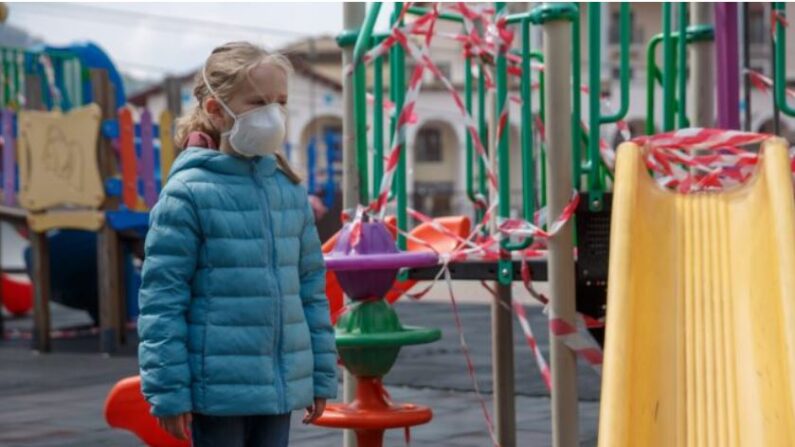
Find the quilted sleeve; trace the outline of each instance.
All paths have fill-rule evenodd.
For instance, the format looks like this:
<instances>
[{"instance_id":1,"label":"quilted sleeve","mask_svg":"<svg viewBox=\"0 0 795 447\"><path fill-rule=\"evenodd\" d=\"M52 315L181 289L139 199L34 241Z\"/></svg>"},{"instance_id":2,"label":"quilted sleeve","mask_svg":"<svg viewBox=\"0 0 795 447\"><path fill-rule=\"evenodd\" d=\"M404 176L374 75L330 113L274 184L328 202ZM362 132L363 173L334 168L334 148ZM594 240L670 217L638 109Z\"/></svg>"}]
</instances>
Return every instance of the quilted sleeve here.
<instances>
[{"instance_id":1,"label":"quilted sleeve","mask_svg":"<svg viewBox=\"0 0 795 447\"><path fill-rule=\"evenodd\" d=\"M177 179L171 179L163 190L159 199L150 214L150 224L145 243L145 258L142 270L142 282L139 294L140 315L138 320L139 346L139 364L143 394L152 407L152 414L158 416L178 415L192 410L191 385L191 375L188 362L187 337L188 333L187 312L191 296L191 281L196 269L200 235L197 212L187 185Z\"/></svg>"},{"instance_id":2,"label":"quilted sleeve","mask_svg":"<svg viewBox=\"0 0 795 447\"><path fill-rule=\"evenodd\" d=\"M314 396L329 399L337 398L337 357L334 331L331 324L329 306L325 293L325 267L320 242L314 220L314 216L311 207L307 200L304 225L301 237L301 250L299 264L301 286L300 291L305 317L311 332L311 339L314 358L314 372L313 376L314 390Z\"/></svg>"}]
</instances>

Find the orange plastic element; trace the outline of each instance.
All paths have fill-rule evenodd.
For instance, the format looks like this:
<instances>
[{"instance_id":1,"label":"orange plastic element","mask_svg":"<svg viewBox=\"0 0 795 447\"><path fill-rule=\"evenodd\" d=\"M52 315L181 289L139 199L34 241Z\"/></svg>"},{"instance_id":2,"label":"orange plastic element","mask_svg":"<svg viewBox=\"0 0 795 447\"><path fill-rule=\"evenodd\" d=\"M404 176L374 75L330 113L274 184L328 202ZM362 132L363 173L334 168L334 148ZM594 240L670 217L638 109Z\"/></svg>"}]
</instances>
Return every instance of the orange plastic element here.
<instances>
[{"instance_id":1,"label":"orange plastic element","mask_svg":"<svg viewBox=\"0 0 795 447\"><path fill-rule=\"evenodd\" d=\"M438 230L429 223L422 223L416 227L411 231L411 235L415 238L419 240L425 241L428 245L423 244L415 240L407 239L407 252L417 251L422 252L435 251L439 253L450 253L458 247L459 243L457 239L446 233ZM451 216L433 219L439 224L451 233L456 235L463 239L467 237L471 230L471 222L469 218L464 216ZM391 291L387 294L386 299L389 303L393 303L416 284L417 280L407 280L394 283Z\"/></svg>"},{"instance_id":2,"label":"orange plastic element","mask_svg":"<svg viewBox=\"0 0 795 447\"><path fill-rule=\"evenodd\" d=\"M401 428L424 424L432 420L432 410L427 407L410 404L395 404L390 401L387 393L383 387L380 378L358 377L357 382L356 398L349 404L338 403L328 404L324 412L314 423L317 425L332 428L354 429L356 435L358 447L382 447L384 430L389 429Z\"/></svg>"},{"instance_id":3,"label":"orange plastic element","mask_svg":"<svg viewBox=\"0 0 795 447\"><path fill-rule=\"evenodd\" d=\"M0 285L2 293L2 300L5 307L11 314L18 315L23 315L27 313L31 310L33 303L33 293L30 281L23 279L18 279L6 274L0 275Z\"/></svg>"},{"instance_id":4,"label":"orange plastic element","mask_svg":"<svg viewBox=\"0 0 795 447\"><path fill-rule=\"evenodd\" d=\"M153 447L188 447L190 442L176 439L159 427L155 418L150 413L150 406L145 400L141 392L140 376L135 376L120 380L110 391L106 400L104 412L106 421L112 427L127 430L133 433L147 445Z\"/></svg>"},{"instance_id":5,"label":"orange plastic element","mask_svg":"<svg viewBox=\"0 0 795 447\"><path fill-rule=\"evenodd\" d=\"M436 229L429 223L422 223L411 231L411 235L418 239L425 241L439 253L448 253L453 251L459 244L458 240L443 232ZM333 272L327 270L326 277L326 293L329 301L332 318L332 323L335 323L337 313L343 308L344 304L343 292ZM471 230L471 222L469 218L464 216L453 216L433 219L452 233L462 238L466 238ZM386 298L392 304L416 284L417 280L408 280L401 282L396 282ZM433 251L428 246L411 239L407 243L407 251ZM329 253L333 248L337 239L337 233L324 243L322 249L324 253ZM387 216L385 221L394 238L396 235L395 230L396 220L395 216Z\"/></svg>"}]
</instances>

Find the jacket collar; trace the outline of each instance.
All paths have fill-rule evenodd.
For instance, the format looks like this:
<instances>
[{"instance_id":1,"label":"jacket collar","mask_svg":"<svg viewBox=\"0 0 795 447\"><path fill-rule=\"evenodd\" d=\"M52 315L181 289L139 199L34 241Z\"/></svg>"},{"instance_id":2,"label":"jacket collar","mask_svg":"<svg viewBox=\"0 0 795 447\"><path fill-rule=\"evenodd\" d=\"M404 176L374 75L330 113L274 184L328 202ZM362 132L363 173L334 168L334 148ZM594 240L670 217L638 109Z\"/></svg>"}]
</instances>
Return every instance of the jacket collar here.
<instances>
[{"instance_id":1,"label":"jacket collar","mask_svg":"<svg viewBox=\"0 0 795 447\"><path fill-rule=\"evenodd\" d=\"M261 175L270 176L274 175L277 169L277 163L275 155L258 156L250 158L245 158L226 154L216 150L209 149L198 147L189 147L182 151L175 161L170 173L170 176L182 170L194 167L201 167L208 170L222 174L241 175L250 175L253 169Z\"/></svg>"}]
</instances>

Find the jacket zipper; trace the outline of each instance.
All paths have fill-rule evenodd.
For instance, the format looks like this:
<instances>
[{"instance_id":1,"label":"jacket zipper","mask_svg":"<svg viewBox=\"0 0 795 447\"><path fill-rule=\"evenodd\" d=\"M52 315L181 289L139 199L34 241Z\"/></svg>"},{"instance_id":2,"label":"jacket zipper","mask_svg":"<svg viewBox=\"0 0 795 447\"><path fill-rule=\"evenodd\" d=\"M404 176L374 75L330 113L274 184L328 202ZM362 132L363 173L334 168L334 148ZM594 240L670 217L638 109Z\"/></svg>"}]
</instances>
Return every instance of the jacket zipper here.
<instances>
[{"instance_id":1,"label":"jacket zipper","mask_svg":"<svg viewBox=\"0 0 795 447\"><path fill-rule=\"evenodd\" d=\"M276 316L273 357L276 373L277 396L279 400L278 405L278 414L286 413L284 374L281 368L282 329L281 288L276 267L277 260L276 257L275 238L269 201L263 182L255 166L256 162L252 162L251 169L255 183L258 187L265 220L264 233L270 235L269 239L271 251L270 268L276 287L276 296L274 297L276 305Z\"/></svg>"}]
</instances>

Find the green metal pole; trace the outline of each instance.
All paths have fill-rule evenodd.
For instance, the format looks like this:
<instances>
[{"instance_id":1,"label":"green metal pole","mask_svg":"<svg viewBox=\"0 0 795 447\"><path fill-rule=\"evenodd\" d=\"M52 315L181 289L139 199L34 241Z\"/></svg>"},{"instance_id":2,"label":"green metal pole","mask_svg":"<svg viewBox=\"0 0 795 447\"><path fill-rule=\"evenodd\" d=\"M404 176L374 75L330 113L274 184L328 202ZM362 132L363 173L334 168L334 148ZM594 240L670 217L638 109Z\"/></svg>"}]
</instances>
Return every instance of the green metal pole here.
<instances>
[{"instance_id":1,"label":"green metal pole","mask_svg":"<svg viewBox=\"0 0 795 447\"><path fill-rule=\"evenodd\" d=\"M619 56L620 60L620 102L618 110L611 114L601 116L599 120L600 124L614 123L625 118L629 110L629 104L630 98L629 94L630 78L630 42L631 34L630 11L630 5L626 2L622 2L620 6L620 19L619 23L620 31L620 52ZM607 183L606 178L608 177L613 178L610 170L606 168L602 162L600 156L599 170L600 176L600 183L604 189Z\"/></svg>"},{"instance_id":2,"label":"green metal pole","mask_svg":"<svg viewBox=\"0 0 795 447\"><path fill-rule=\"evenodd\" d=\"M686 47L688 39L680 37L687 35L687 26L688 22L687 11L687 3L681 2L678 5L678 26L680 39L678 39L678 61L677 68L678 74L677 78L678 84L678 105L677 109L678 113L678 119L677 123L679 128L684 128L689 126L689 121L687 117L687 52Z\"/></svg>"},{"instance_id":3,"label":"green metal pole","mask_svg":"<svg viewBox=\"0 0 795 447\"><path fill-rule=\"evenodd\" d=\"M630 40L631 34L630 11L630 5L626 2L622 2L620 6L620 90L621 97L619 108L615 113L605 115L600 117L600 124L607 124L616 122L625 118L629 110L630 70Z\"/></svg>"},{"instance_id":4,"label":"green metal pole","mask_svg":"<svg viewBox=\"0 0 795 447\"><path fill-rule=\"evenodd\" d=\"M383 115L383 57L379 56L373 60L374 68L374 83L373 126L373 147L374 151L373 166L373 196L378 195L383 176L383 150L384 152L383 137L384 122Z\"/></svg>"},{"instance_id":5,"label":"green metal pole","mask_svg":"<svg viewBox=\"0 0 795 447\"><path fill-rule=\"evenodd\" d=\"M484 68L482 63L479 64L478 91L478 117L479 137L483 145L488 141L488 124L486 108L486 89ZM486 177L486 168L485 163L482 157L478 157L478 165L479 169L478 180L479 183L478 188L481 196L484 200L488 200L488 196ZM482 219L485 210L480 210L478 222ZM484 234L487 230L485 225L483 228Z\"/></svg>"},{"instance_id":6,"label":"green metal pole","mask_svg":"<svg viewBox=\"0 0 795 447\"><path fill-rule=\"evenodd\" d=\"M495 112L497 116L497 127L495 131L499 133L499 139L497 143L497 152L498 164L497 169L498 181L498 216L503 219L510 218L510 154L509 121L502 122L502 113L507 110L508 87L507 82L507 58L503 51L499 51L496 60L495 74L496 90L496 97ZM499 264L498 277L501 284L511 284L513 279L511 263L510 259L501 259ZM507 249L511 248L510 242L507 238L502 240L502 248ZM503 2L494 3L498 11L505 7Z\"/></svg>"},{"instance_id":7,"label":"green metal pole","mask_svg":"<svg viewBox=\"0 0 795 447\"><path fill-rule=\"evenodd\" d=\"M468 198L472 203L476 203L474 187L474 171L473 167L474 161L474 145L472 137L469 132L465 132L466 155L465 172L466 193ZM473 97L472 90L472 63L471 56L467 55L464 62L465 73L464 80L464 97L466 110L471 116L473 111L472 108Z\"/></svg>"},{"instance_id":8,"label":"green metal pole","mask_svg":"<svg viewBox=\"0 0 795 447\"><path fill-rule=\"evenodd\" d=\"M361 64L356 66L353 74L355 127L356 137L356 154L360 188L359 199L359 204L367 204L369 201L369 184L367 172L367 152L366 129L367 124L366 109L365 72L365 67Z\"/></svg>"},{"instance_id":9,"label":"green metal pole","mask_svg":"<svg viewBox=\"0 0 795 447\"><path fill-rule=\"evenodd\" d=\"M365 21L358 35L354 49L353 58L355 65L353 76L355 137L357 153L357 165L359 172L360 191L359 200L361 204L368 204L370 197L370 186L368 176L367 131L366 82L366 68L361 59L368 48L371 41L373 28L381 8L381 3L377 2L372 4L366 15Z\"/></svg>"},{"instance_id":10,"label":"green metal pole","mask_svg":"<svg viewBox=\"0 0 795 447\"><path fill-rule=\"evenodd\" d=\"M542 208L546 206L547 202L546 162L546 141L541 141L539 146L540 158L540 188L541 192L540 197L540 205ZM542 123L546 123L545 83L545 72L543 69L539 74L539 118ZM533 59L542 64L544 63L543 54L536 52L532 52L530 56Z\"/></svg>"},{"instance_id":11,"label":"green metal pole","mask_svg":"<svg viewBox=\"0 0 795 447\"><path fill-rule=\"evenodd\" d=\"M645 134L650 135L655 133L655 75L654 73L657 69L656 65L655 52L656 47L655 40L659 37L655 36L650 41L647 47L647 58L646 65L647 69L646 86L646 111Z\"/></svg>"},{"instance_id":12,"label":"green metal pole","mask_svg":"<svg viewBox=\"0 0 795 447\"><path fill-rule=\"evenodd\" d=\"M530 56L531 46L530 22L527 18L521 21L522 37L522 75L521 81L522 96L521 119L522 125L521 130L523 203L524 219L532 222L535 209L535 199L534 195L535 181L535 168L533 139L532 100L532 74ZM528 247L533 239L527 238Z\"/></svg>"},{"instance_id":13,"label":"green metal pole","mask_svg":"<svg viewBox=\"0 0 795 447\"><path fill-rule=\"evenodd\" d=\"M457 14L445 12L439 12L439 19L454 22L463 23L463 17ZM407 9L407 13L414 15L421 16L426 14L432 10L431 8L416 6L412 6Z\"/></svg>"},{"instance_id":14,"label":"green metal pole","mask_svg":"<svg viewBox=\"0 0 795 447\"><path fill-rule=\"evenodd\" d=\"M571 52L572 88L571 140L573 159L572 173L573 186L575 190L579 190L581 186L581 161L583 157L581 139L579 138L582 120L581 103L581 56L580 33L580 20L579 7L574 3L577 13L572 20L571 33L572 31Z\"/></svg>"},{"instance_id":15,"label":"green metal pole","mask_svg":"<svg viewBox=\"0 0 795 447\"><path fill-rule=\"evenodd\" d=\"M776 22L775 59L774 88L775 92L775 101L781 112L789 116L795 116L795 108L787 102L786 89L787 86L786 81L786 43L786 28L778 19ZM773 10L777 12L780 18L784 19L786 14L784 2L773 2Z\"/></svg>"},{"instance_id":16,"label":"green metal pole","mask_svg":"<svg viewBox=\"0 0 795 447\"><path fill-rule=\"evenodd\" d=\"M588 66L589 70L589 102L589 121L588 152L589 168L588 177L589 207L595 211L601 210L603 197L603 188L600 182L600 177L599 173L600 161L599 146L600 134L601 66L601 43L600 39L601 23L601 3L589 3L588 8L589 54Z\"/></svg>"},{"instance_id":17,"label":"green metal pole","mask_svg":"<svg viewBox=\"0 0 795 447\"><path fill-rule=\"evenodd\" d=\"M398 94L397 89L397 82L398 76L396 73L399 63L396 61L395 50L393 47L389 53L389 97L394 105ZM389 134L390 138L394 135L397 124L397 114L399 113L396 107L390 118ZM391 201L397 193L397 183L393 180L391 187L389 199ZM391 141L388 141L389 146L388 149L391 150Z\"/></svg>"},{"instance_id":18,"label":"green metal pole","mask_svg":"<svg viewBox=\"0 0 795 447\"><path fill-rule=\"evenodd\" d=\"M467 196L473 204L477 204L477 195L475 191L474 166L476 159L479 167L481 163L480 157L475 155L474 150L474 141L472 136L469 132L465 132L466 144L466 188ZM465 60L465 105L468 113L473 117L473 87L472 60L471 56L467 56ZM475 206L475 221L480 222L485 211Z\"/></svg>"},{"instance_id":19,"label":"green metal pole","mask_svg":"<svg viewBox=\"0 0 795 447\"><path fill-rule=\"evenodd\" d=\"M397 224L399 229L404 232L408 229L407 202L406 161L407 155L405 149L405 143L402 143L400 148L402 156L399 158L395 175L397 203ZM399 112L403 108L405 96L405 55L402 46L398 45L394 45L390 51L390 65L394 65L393 77L389 82L394 85L394 94L393 101L395 104L395 110ZM400 18L400 12L403 6L402 2L396 2L394 6L391 22L393 25L399 20L402 22ZM399 232L397 236L397 244L400 250L406 250L406 239L404 235ZM405 127L400 131L405 132ZM402 137L400 141L405 141Z\"/></svg>"},{"instance_id":20,"label":"green metal pole","mask_svg":"<svg viewBox=\"0 0 795 447\"><path fill-rule=\"evenodd\" d=\"M656 64L656 58L657 48L664 38L664 34L659 34L652 37L647 46L647 82L646 89L647 107L645 133L650 134L655 133L655 98L654 93L655 81L659 82L663 85L663 76ZM687 28L685 38L687 44L710 41L714 39L714 33L711 25L698 24ZM679 32L673 32L670 37L673 42L678 42L679 36Z\"/></svg>"},{"instance_id":21,"label":"green metal pole","mask_svg":"<svg viewBox=\"0 0 795 447\"><path fill-rule=\"evenodd\" d=\"M663 85L662 74L656 63L656 59L657 49L659 45L663 40L663 34L657 34L651 39L647 47L647 87L646 91L647 99L647 109L645 134L653 134L656 130L655 120L656 108L656 98L654 94L656 81ZM679 35L673 32L672 39L677 39Z\"/></svg>"},{"instance_id":22,"label":"green metal pole","mask_svg":"<svg viewBox=\"0 0 795 447\"><path fill-rule=\"evenodd\" d=\"M663 82L663 130L666 132L674 129L674 120L675 116L674 101L675 96L674 87L675 73L673 69L675 64L674 53L674 47L671 35L671 2L665 2L662 6L663 50L663 70L662 74Z\"/></svg>"},{"instance_id":23,"label":"green metal pole","mask_svg":"<svg viewBox=\"0 0 795 447\"><path fill-rule=\"evenodd\" d=\"M525 220L532 221L534 210L533 198L534 174L532 135L533 125L531 117L532 93L531 85L532 81L532 73L530 69L530 22L528 18L521 21L521 32L522 74L520 87L521 103L521 122L525 125L521 126L521 153L522 215ZM500 168L505 163L508 167L508 177L502 177L502 171L500 171L500 206L503 199L502 194L505 189L510 202L510 162L507 156L503 162L503 152L500 152ZM530 246L533 239L528 237L515 244L509 240L504 240L503 248L510 251L522 250ZM508 130L506 125L502 137L506 137ZM507 68L505 82L507 91ZM505 152L510 152L510 145Z\"/></svg>"}]
</instances>

